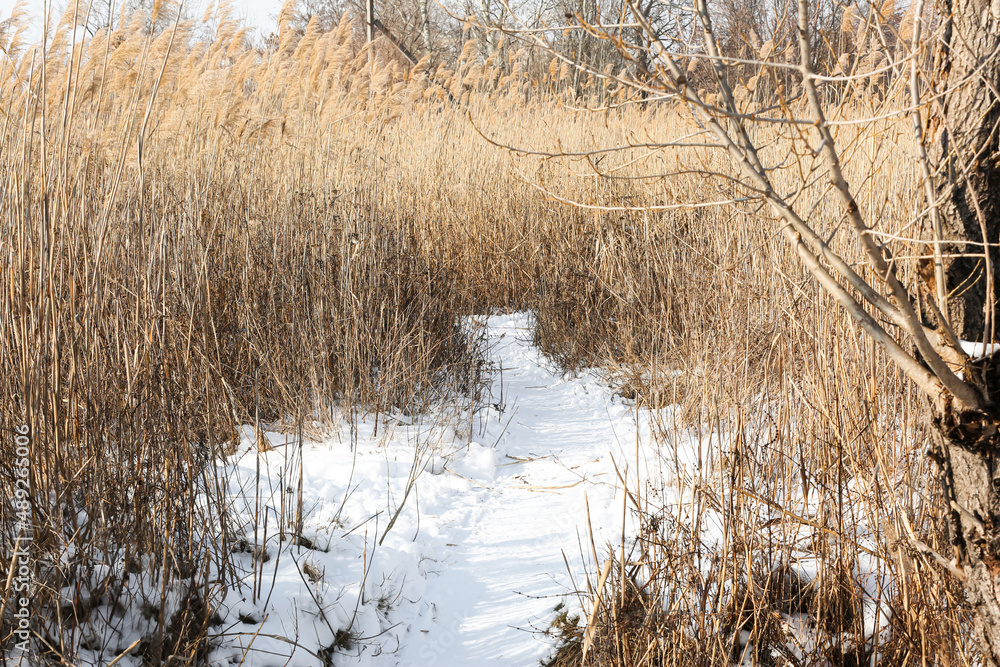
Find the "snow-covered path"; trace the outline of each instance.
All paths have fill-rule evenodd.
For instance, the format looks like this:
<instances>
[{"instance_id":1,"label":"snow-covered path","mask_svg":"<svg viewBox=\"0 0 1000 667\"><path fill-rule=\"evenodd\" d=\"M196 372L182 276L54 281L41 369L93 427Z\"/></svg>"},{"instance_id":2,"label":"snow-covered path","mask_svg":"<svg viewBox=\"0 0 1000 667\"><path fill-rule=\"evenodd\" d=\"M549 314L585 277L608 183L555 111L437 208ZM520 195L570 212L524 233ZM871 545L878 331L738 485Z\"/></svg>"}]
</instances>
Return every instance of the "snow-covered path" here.
<instances>
[{"instance_id":1,"label":"snow-covered path","mask_svg":"<svg viewBox=\"0 0 1000 667\"><path fill-rule=\"evenodd\" d=\"M588 497L592 520L599 532L614 531L620 522L621 504L615 502L617 481L609 453L620 453L622 443L634 442L635 432L628 408L610 399L606 388L582 379L563 380L531 345L531 322L524 315L491 320L491 354L497 364L503 364L503 410L487 433L502 429L495 446L499 461L494 480L473 480L491 487L475 505L448 509L441 517L455 529L456 541L445 557L445 570L429 585L427 598L434 601L438 615L437 635L429 637L419 655L430 658L428 648L437 651L432 664L461 666L484 665L535 665L550 644L533 639L524 630L544 629L553 617L552 610L571 586L561 553L577 564L581 545L589 544L584 493ZM498 372L493 396L500 398L500 376Z\"/></svg>"},{"instance_id":2,"label":"snow-covered path","mask_svg":"<svg viewBox=\"0 0 1000 667\"><path fill-rule=\"evenodd\" d=\"M474 414L429 415L412 424L404 415L382 420L376 438L374 417L344 428L324 442L304 447L303 501L307 513L303 533L312 549L279 542L276 523L258 543L265 542L270 560L255 565L252 552L243 556L244 585L222 602L225 646L214 654L216 664L245 661L248 665L323 665L324 647L332 647L333 664L465 667L495 665L529 667L551 652L552 640L540 634L552 621L557 603L577 606L566 558L579 587L584 560L591 562L587 502L597 548L620 538L624 511L616 465L632 470L637 437L648 442L648 426L638 425L635 408L618 398L592 374L564 378L532 345L532 318L524 313L491 317L486 322L491 362L494 366L491 406ZM279 480L296 467L288 435L267 434L275 449L259 455L248 431L230 481L230 494L245 504L241 514L246 535L253 538L252 517L260 513L254 502L256 482L269 491L263 503L278 517L283 494L287 513L293 494ZM253 595L253 579L262 580L261 593Z\"/></svg>"}]
</instances>

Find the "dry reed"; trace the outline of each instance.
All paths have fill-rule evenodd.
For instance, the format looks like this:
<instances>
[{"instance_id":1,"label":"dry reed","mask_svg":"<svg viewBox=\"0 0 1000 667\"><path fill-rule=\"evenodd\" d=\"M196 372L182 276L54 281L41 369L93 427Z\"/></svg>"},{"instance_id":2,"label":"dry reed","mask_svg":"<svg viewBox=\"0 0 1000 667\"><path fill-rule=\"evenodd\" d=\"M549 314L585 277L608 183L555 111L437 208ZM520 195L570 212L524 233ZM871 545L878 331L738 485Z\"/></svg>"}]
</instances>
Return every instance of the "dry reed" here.
<instances>
[{"instance_id":1,"label":"dry reed","mask_svg":"<svg viewBox=\"0 0 1000 667\"><path fill-rule=\"evenodd\" d=\"M347 20L330 34L281 26L274 50L251 49L239 24L217 16L212 41L197 41L194 23L150 35L146 16L78 43L66 17L45 52L23 48L8 29L0 66L1 239L0 423L7 434L23 423L32 431L32 500L40 635L55 658L73 662L94 606L128 603L129 578L147 574L162 593L143 654L154 665L171 655L200 656L212 614L205 603L210 572L226 572L227 512L205 465L245 422L335 418L334 406L420 409L428 402L476 392L480 360L460 332L459 317L475 310L530 307L538 314L537 344L568 368L601 364L623 394L654 408L675 404L661 430L665 470L676 438L694 438L705 452L695 477L684 477L682 505L667 504L677 482L631 492L644 529L611 571L589 663L602 665L727 664L749 650L763 664L795 638L787 619L804 613L817 637L811 651L785 660L859 665L869 647L861 612L873 605L865 581L878 580L876 606L891 619L879 652L893 664L966 664L962 599L936 567L909 547L908 530L931 542L937 514L921 444L923 408L892 366L813 285L776 238L773 220L704 171L726 173L722 161L711 152L633 149L603 158L539 157L496 149L480 133L507 145L566 151L662 141L693 131L668 105L632 104L592 114L569 109L565 72L531 82L531 54L504 48L487 64L466 56L455 71L423 62L409 70L363 47ZM897 233L909 220L917 179L899 124L884 120L843 131L849 169L880 232ZM820 233L835 234L840 216L819 183L803 190ZM799 140L777 126L759 141L778 156L792 151ZM583 103L598 107L626 92L582 81ZM780 177L799 188L811 174L804 151ZM722 527L726 540L705 545L696 526L710 519ZM5 513L0 558L11 563L14 523ZM655 211L651 206L712 200L726 204ZM11 476L12 437L0 447L3 477ZM799 581L798 562L814 562L816 579ZM580 636L565 622L567 658ZM169 591L181 591L187 604L168 608ZM549 193L593 207L568 207Z\"/></svg>"}]
</instances>

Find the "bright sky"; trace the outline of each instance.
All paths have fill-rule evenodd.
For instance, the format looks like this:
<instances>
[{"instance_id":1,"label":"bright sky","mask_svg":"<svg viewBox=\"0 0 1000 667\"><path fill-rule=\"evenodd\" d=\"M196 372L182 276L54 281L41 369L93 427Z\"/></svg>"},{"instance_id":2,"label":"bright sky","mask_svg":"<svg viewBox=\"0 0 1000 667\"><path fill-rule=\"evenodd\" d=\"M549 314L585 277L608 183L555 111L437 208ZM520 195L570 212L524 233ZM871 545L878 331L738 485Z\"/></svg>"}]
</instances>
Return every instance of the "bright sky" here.
<instances>
[{"instance_id":1,"label":"bright sky","mask_svg":"<svg viewBox=\"0 0 1000 667\"><path fill-rule=\"evenodd\" d=\"M235 8L237 15L244 15L248 24L265 29L269 32L276 23L275 18L283 0L231 0L231 5ZM68 0L28 0L26 4L31 12L37 16L35 23L35 31L40 32L41 20L44 4L48 1L59 13L66 5ZM210 0L185 0L185 4L194 16L200 17ZM17 0L0 0L0 21L8 19Z\"/></svg>"}]
</instances>

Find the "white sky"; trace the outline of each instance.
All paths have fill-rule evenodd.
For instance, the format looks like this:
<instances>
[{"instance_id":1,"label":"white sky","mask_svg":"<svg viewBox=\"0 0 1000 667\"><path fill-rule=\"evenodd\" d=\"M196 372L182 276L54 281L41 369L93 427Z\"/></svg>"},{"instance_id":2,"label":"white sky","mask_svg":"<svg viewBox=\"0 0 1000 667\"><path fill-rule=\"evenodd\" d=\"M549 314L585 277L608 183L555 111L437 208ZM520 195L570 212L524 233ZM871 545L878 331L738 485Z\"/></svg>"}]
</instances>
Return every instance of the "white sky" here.
<instances>
[{"instance_id":1,"label":"white sky","mask_svg":"<svg viewBox=\"0 0 1000 667\"><path fill-rule=\"evenodd\" d=\"M231 0L231 4L237 15L244 15L248 24L268 32L277 24L275 19L283 0ZM36 15L35 28L36 33L40 33L41 18L44 6L47 1L60 12L66 5L68 0L28 0L26 4L31 12ZM185 0L185 5L193 16L200 18L206 5L212 0ZM17 0L0 0L0 21L8 19Z\"/></svg>"}]
</instances>

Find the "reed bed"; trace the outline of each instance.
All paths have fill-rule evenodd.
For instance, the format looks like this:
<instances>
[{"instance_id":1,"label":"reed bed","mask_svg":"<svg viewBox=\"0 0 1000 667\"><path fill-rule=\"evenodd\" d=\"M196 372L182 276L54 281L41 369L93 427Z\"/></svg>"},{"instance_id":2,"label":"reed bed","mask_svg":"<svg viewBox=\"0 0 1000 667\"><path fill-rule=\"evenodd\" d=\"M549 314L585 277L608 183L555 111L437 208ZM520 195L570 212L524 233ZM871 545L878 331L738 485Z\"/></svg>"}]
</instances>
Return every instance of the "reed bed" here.
<instances>
[{"instance_id":1,"label":"reed bed","mask_svg":"<svg viewBox=\"0 0 1000 667\"><path fill-rule=\"evenodd\" d=\"M878 656L889 663L960 665L975 661L962 630L967 609L946 576L910 547L909 534L934 544L938 511L924 450L923 407L897 372L797 266L763 208L710 173L728 174L720 157L705 149L628 149L599 159L534 155L518 148L559 153L670 140L697 131L680 111L664 103L607 107L628 92L588 80L573 97L565 70L530 80L537 55L510 45L481 63L471 42L454 69L424 61L409 69L360 42L349 19L332 32L294 31L283 15L274 49L252 49L243 27L223 13L213 17L211 40L188 21L154 34L140 14L114 32L79 40L78 16L66 14L44 51L18 43L16 20L0 30L0 110L2 314L0 327L0 426L8 435L23 424L31 431L32 546L39 634L53 661L71 662L90 631L89 610L101 604L139 605L134 581L156 582L143 658L151 664L204 655L211 596L231 548L226 508L205 463L225 450L240 423L337 420L345 408L420 410L436 400L475 400L483 360L461 331L461 316L494 309L529 308L537 312L536 342L566 369L601 365L621 393L663 413L660 470L629 495L645 530L614 555L601 588L596 549L588 604L596 609L588 664L859 664ZM918 181L903 119L847 125L841 134L849 173L880 232L899 233L909 221ZM755 137L774 156L792 155L778 180L798 190L820 233L837 235L840 215L795 136L776 124ZM675 438L696 438L705 456L683 474L669 458ZM564 644L552 664L577 664L584 636L564 617ZM5 508L0 559L13 567L16 522ZM0 444L0 475L14 479L13 435ZM864 613L875 608L887 621L877 642L867 633ZM921 251L902 240L894 248L905 274ZM786 648L804 635L788 623L801 617L812 639L797 653ZM706 541L699 525L717 525L725 539ZM840 109L845 118L867 113L856 101ZM13 642L8 615L0 643ZM14 485L3 484L9 508Z\"/></svg>"},{"instance_id":2,"label":"reed bed","mask_svg":"<svg viewBox=\"0 0 1000 667\"><path fill-rule=\"evenodd\" d=\"M13 494L14 428L30 430L34 638L53 659L71 662L92 633L90 611L97 607L142 608L152 630L137 651L151 664L203 656L212 587L226 583L227 559L235 540L211 461L234 441L237 426L289 419L298 426L336 419L349 410L421 410L428 402L474 395L480 359L459 326L470 302L444 266L418 250L405 223L382 213L387 195L376 181L355 180L356 174L377 171L379 135L371 130L386 116L382 95L357 106L363 119L344 131L318 120L324 110L289 72L308 66L310 48L264 56L244 46L238 25L222 21L214 44L194 42L189 24L154 37L140 15L114 34L103 33L83 44L72 43L72 16L65 16L44 54L18 52L16 43L4 45L14 59L0 64L4 106L1 143L4 185L0 207L3 320L0 324L2 407L5 494ZM13 568L18 528L9 512L5 514L3 560ZM345 30L330 38L344 58L355 48ZM11 646L11 616L2 637ZM337 116L356 110L346 101ZM151 586L156 599L142 599Z\"/></svg>"}]
</instances>

